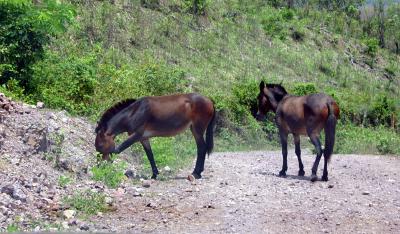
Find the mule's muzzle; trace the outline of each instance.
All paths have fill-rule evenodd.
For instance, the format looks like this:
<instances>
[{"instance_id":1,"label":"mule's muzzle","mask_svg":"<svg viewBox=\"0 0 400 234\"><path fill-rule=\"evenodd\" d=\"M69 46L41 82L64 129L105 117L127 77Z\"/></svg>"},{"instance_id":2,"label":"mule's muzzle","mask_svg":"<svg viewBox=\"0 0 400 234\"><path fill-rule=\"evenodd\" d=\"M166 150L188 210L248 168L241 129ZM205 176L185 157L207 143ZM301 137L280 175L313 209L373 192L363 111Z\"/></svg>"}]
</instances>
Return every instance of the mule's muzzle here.
<instances>
[{"instance_id":1,"label":"mule's muzzle","mask_svg":"<svg viewBox=\"0 0 400 234\"><path fill-rule=\"evenodd\" d=\"M266 115L264 115L258 112L256 115L256 120L259 121L265 121L266 119Z\"/></svg>"}]
</instances>

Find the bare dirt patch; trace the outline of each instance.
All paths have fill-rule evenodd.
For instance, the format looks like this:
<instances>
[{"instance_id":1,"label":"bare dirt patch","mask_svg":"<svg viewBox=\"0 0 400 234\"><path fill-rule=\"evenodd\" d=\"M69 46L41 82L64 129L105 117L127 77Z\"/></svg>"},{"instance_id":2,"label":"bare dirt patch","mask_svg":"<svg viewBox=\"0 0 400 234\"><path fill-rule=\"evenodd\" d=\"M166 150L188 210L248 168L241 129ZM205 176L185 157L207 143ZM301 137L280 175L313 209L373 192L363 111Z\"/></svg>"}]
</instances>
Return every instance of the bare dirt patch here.
<instances>
[{"instance_id":1,"label":"bare dirt patch","mask_svg":"<svg viewBox=\"0 0 400 234\"><path fill-rule=\"evenodd\" d=\"M310 183L309 176L314 156L309 154L303 155L306 172L306 177L297 177L298 164L294 152L290 152L288 176L284 178L276 176L281 166L281 152L244 152L242 153L214 153L206 162L205 178L192 183L184 179L190 169L184 171L175 179L167 181L155 181L148 189L125 187L125 193L116 199L116 212L93 217L92 221L96 230L119 231L162 232L188 232L192 233L221 232L241 233L280 232L309 232L314 233L329 232L348 233L352 232L363 233L397 233L400 229L400 185L399 174L400 162L399 157L346 155L334 155L329 167L330 181ZM139 191L141 196L133 196L133 191Z\"/></svg>"}]
</instances>

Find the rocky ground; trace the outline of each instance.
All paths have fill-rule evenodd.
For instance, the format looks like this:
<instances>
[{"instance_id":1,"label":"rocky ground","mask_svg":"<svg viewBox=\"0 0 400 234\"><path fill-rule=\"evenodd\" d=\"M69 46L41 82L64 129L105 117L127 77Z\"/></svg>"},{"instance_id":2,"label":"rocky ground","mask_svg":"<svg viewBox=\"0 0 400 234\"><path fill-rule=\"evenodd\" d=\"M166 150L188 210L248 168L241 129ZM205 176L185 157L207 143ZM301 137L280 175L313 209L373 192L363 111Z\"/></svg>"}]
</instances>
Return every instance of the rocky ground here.
<instances>
[{"instance_id":1,"label":"rocky ground","mask_svg":"<svg viewBox=\"0 0 400 234\"><path fill-rule=\"evenodd\" d=\"M268 152L214 153L207 160L203 179L190 182L186 178L192 168L184 168L176 177L161 181L141 181L137 179L127 179L118 188L112 189L91 180L90 169L95 163L95 153L93 147L94 127L89 121L68 116L65 112L56 112L16 103L0 95L0 231L14 230L29 231L58 231L122 232L211 233L275 233L280 232L335 233L398 233L400 229L400 158L395 156L334 155L329 166L330 182L310 182L308 177L314 157L309 152L303 151L306 177L297 177L298 164L294 152L290 150L288 177L282 178L277 176L281 163L280 152ZM91 216L83 216L63 204L63 198L76 192L88 190L105 195L111 208L106 212L99 212ZM60 186L60 177L66 175L74 179L66 186ZM123 155L122 159L129 162L129 155ZM7 111L2 103L10 104Z\"/></svg>"}]
</instances>

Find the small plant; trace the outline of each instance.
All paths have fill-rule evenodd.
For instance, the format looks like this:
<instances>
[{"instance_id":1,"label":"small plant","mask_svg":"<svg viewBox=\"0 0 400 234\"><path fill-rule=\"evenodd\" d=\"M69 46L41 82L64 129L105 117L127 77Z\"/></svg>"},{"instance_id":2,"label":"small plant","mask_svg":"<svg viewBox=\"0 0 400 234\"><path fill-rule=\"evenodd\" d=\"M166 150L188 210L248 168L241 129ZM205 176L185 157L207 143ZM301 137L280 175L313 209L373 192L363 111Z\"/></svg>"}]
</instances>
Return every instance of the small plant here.
<instances>
[{"instance_id":1,"label":"small plant","mask_svg":"<svg viewBox=\"0 0 400 234\"><path fill-rule=\"evenodd\" d=\"M60 187L65 187L72 182L72 179L70 177L61 175L58 179L58 183Z\"/></svg>"},{"instance_id":2,"label":"small plant","mask_svg":"<svg viewBox=\"0 0 400 234\"><path fill-rule=\"evenodd\" d=\"M6 231L10 233L15 232L19 232L20 230L17 224L13 223L14 224L11 224L7 226Z\"/></svg>"},{"instance_id":3,"label":"small plant","mask_svg":"<svg viewBox=\"0 0 400 234\"><path fill-rule=\"evenodd\" d=\"M317 90L314 84L312 83L297 83L293 89L292 93L299 96L306 95L310 94L317 93Z\"/></svg>"},{"instance_id":4,"label":"small plant","mask_svg":"<svg viewBox=\"0 0 400 234\"><path fill-rule=\"evenodd\" d=\"M105 183L108 187L115 188L119 186L125 177L124 172L124 171L126 167L126 162L112 163L105 161L99 164L91 169L93 176L92 178L97 181L101 181Z\"/></svg>"},{"instance_id":5,"label":"small plant","mask_svg":"<svg viewBox=\"0 0 400 234\"><path fill-rule=\"evenodd\" d=\"M105 195L100 193L93 192L89 190L84 191L78 192L71 196L67 197L63 199L63 203L87 215L92 215L101 212L107 211L107 205L105 201Z\"/></svg>"},{"instance_id":6,"label":"small plant","mask_svg":"<svg viewBox=\"0 0 400 234\"><path fill-rule=\"evenodd\" d=\"M394 154L396 150L395 151L396 144L395 139L387 135L382 135L379 139L376 146L379 153L386 154Z\"/></svg>"},{"instance_id":7,"label":"small plant","mask_svg":"<svg viewBox=\"0 0 400 234\"><path fill-rule=\"evenodd\" d=\"M378 50L379 45L379 41L377 39L373 38L368 38L363 41L366 46L367 46L366 53L372 56L373 57L375 57Z\"/></svg>"}]
</instances>

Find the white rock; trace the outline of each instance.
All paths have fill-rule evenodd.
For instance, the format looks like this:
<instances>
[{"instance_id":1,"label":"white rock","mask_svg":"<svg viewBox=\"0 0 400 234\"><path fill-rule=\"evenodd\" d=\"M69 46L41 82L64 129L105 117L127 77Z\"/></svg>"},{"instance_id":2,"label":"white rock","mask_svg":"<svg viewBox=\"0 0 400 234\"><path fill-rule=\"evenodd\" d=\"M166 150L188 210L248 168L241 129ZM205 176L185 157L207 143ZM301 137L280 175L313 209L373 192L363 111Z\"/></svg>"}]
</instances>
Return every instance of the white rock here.
<instances>
[{"instance_id":1,"label":"white rock","mask_svg":"<svg viewBox=\"0 0 400 234\"><path fill-rule=\"evenodd\" d=\"M68 219L70 219L74 217L76 213L76 211L74 210L65 210L63 213L64 217Z\"/></svg>"},{"instance_id":2,"label":"white rock","mask_svg":"<svg viewBox=\"0 0 400 234\"><path fill-rule=\"evenodd\" d=\"M42 102L37 102L36 106L39 110L40 109L44 108L44 103Z\"/></svg>"},{"instance_id":3,"label":"white rock","mask_svg":"<svg viewBox=\"0 0 400 234\"><path fill-rule=\"evenodd\" d=\"M171 168L169 166L165 166L164 169L164 171L169 172L171 171Z\"/></svg>"},{"instance_id":4,"label":"white rock","mask_svg":"<svg viewBox=\"0 0 400 234\"><path fill-rule=\"evenodd\" d=\"M68 229L69 227L68 222L64 221L63 223L62 221L62 226L64 229Z\"/></svg>"}]
</instances>

